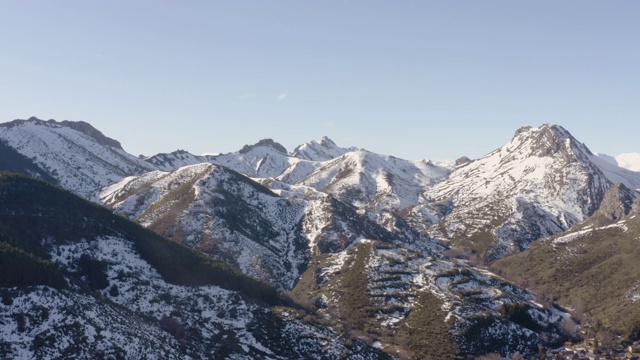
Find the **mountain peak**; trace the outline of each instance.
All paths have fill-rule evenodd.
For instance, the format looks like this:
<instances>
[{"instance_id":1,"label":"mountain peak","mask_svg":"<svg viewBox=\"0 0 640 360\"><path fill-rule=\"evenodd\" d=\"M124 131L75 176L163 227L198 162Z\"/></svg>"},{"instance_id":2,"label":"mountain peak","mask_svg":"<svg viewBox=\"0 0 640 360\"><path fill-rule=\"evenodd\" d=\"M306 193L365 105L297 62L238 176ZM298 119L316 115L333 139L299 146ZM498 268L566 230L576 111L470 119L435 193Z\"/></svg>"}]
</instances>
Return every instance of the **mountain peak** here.
<instances>
[{"instance_id":1,"label":"mountain peak","mask_svg":"<svg viewBox=\"0 0 640 360\"><path fill-rule=\"evenodd\" d=\"M334 141L332 140L327 136L323 136L320 141L319 143L323 145L336 145Z\"/></svg>"},{"instance_id":2,"label":"mountain peak","mask_svg":"<svg viewBox=\"0 0 640 360\"><path fill-rule=\"evenodd\" d=\"M245 145L238 153L245 154L247 153L251 150L257 147L268 147L273 149L281 153L286 154L287 154L287 152L286 148L282 145L276 142L272 139L271 138L267 138L259 141L256 144L252 145Z\"/></svg>"},{"instance_id":3,"label":"mountain peak","mask_svg":"<svg viewBox=\"0 0 640 360\"><path fill-rule=\"evenodd\" d=\"M324 161L333 159L345 154L347 150L337 146L333 140L326 136L323 136L320 141L314 140L298 146L289 154L292 156L313 161Z\"/></svg>"},{"instance_id":4,"label":"mountain peak","mask_svg":"<svg viewBox=\"0 0 640 360\"><path fill-rule=\"evenodd\" d=\"M518 148L521 148L533 156L542 157L552 157L559 154L568 161L571 162L588 155L592 155L591 151L583 144L574 138L566 129L559 125L551 124L544 124L537 128L526 126L519 128L516 132L512 140L506 147L510 152Z\"/></svg>"},{"instance_id":5,"label":"mountain peak","mask_svg":"<svg viewBox=\"0 0 640 360\"><path fill-rule=\"evenodd\" d=\"M92 138L99 144L119 149L123 149L119 141L113 139L106 136L100 131L87 122L81 121L74 121L64 120L60 122L53 119L45 121L34 116L32 116L26 120L21 119L17 119L1 125L10 128L25 123L34 123L38 125L67 127L80 132Z\"/></svg>"}]
</instances>

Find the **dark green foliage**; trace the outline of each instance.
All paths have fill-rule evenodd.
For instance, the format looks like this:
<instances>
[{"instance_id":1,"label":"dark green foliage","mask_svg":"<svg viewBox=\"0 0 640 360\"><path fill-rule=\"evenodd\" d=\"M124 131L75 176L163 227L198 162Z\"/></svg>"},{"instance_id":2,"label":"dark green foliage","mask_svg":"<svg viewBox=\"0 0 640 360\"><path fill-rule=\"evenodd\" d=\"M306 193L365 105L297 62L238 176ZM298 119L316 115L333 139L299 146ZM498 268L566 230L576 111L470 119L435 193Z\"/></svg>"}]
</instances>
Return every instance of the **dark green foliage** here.
<instances>
[{"instance_id":1,"label":"dark green foliage","mask_svg":"<svg viewBox=\"0 0 640 360\"><path fill-rule=\"evenodd\" d=\"M19 313L14 315L16 319L17 325L17 331L21 333L22 333L26 331L26 318L24 313Z\"/></svg>"},{"instance_id":2,"label":"dark green foliage","mask_svg":"<svg viewBox=\"0 0 640 360\"><path fill-rule=\"evenodd\" d=\"M107 263L90 258L87 254L83 254L79 259L78 264L78 271L80 275L86 277L87 282L90 289L95 290L101 290L107 287L109 284L108 278L106 273L107 269Z\"/></svg>"},{"instance_id":3,"label":"dark green foliage","mask_svg":"<svg viewBox=\"0 0 640 360\"><path fill-rule=\"evenodd\" d=\"M7 306L11 306L13 303L13 298L11 293L5 289L5 290L0 291L1 303Z\"/></svg>"},{"instance_id":4,"label":"dark green foliage","mask_svg":"<svg viewBox=\"0 0 640 360\"><path fill-rule=\"evenodd\" d=\"M460 342L471 345L472 349L481 349L486 353L500 353L504 355L510 350L517 348L525 351L529 353L535 353L537 348L533 334L530 339L515 337L511 338L506 336L496 336L487 330L498 326L495 322L505 322L506 320L489 316L479 316L470 320L463 332L459 335L464 339Z\"/></svg>"},{"instance_id":5,"label":"dark green foliage","mask_svg":"<svg viewBox=\"0 0 640 360\"><path fill-rule=\"evenodd\" d=\"M48 172L42 169L30 159L16 151L15 149L0 140L0 171L8 171L20 173L33 176L37 176L49 182L55 183L56 181Z\"/></svg>"},{"instance_id":6,"label":"dark green foliage","mask_svg":"<svg viewBox=\"0 0 640 360\"><path fill-rule=\"evenodd\" d=\"M114 284L110 287L109 293L111 297L115 297L119 296L119 291L118 287Z\"/></svg>"},{"instance_id":7,"label":"dark green foliage","mask_svg":"<svg viewBox=\"0 0 640 360\"><path fill-rule=\"evenodd\" d=\"M528 311L529 307L528 305L519 303L504 303L500 309L500 312L502 316L515 323L522 326L534 331L538 331L541 330L539 326L532 318Z\"/></svg>"},{"instance_id":8,"label":"dark green foliage","mask_svg":"<svg viewBox=\"0 0 640 360\"><path fill-rule=\"evenodd\" d=\"M346 320L353 329L364 331L366 333L375 333L378 327L375 320L374 316L376 308L371 302L368 287L368 281L365 267L371 257L372 247L366 244L360 244L356 246L357 253L352 262L346 266L348 269L341 278L341 283L342 287L345 291L340 298L340 304L347 315Z\"/></svg>"},{"instance_id":9,"label":"dark green foliage","mask_svg":"<svg viewBox=\"0 0 640 360\"><path fill-rule=\"evenodd\" d=\"M285 320L277 314L283 310L287 312L289 316L293 315L299 320L303 321L309 326L314 326L320 334L327 330L316 322L313 316L288 308L275 308L268 310L261 309L254 311L254 318L247 326L247 330L262 344L281 357L291 359L334 359L335 357L329 355L323 345L326 340L319 340L323 338L313 334L299 334L295 328L286 326L291 320ZM391 359L391 357L381 351L373 350L360 340L353 339L347 347L347 353L342 353L342 358L359 358L356 354L363 353L365 359L372 350L376 352L376 359ZM256 358L269 357L264 354L253 354ZM338 334L324 333L329 336Z\"/></svg>"},{"instance_id":10,"label":"dark green foliage","mask_svg":"<svg viewBox=\"0 0 640 360\"><path fill-rule=\"evenodd\" d=\"M446 312L441 309L442 302L429 291L424 291L420 296L414 308L406 320L406 327L401 327L399 331L408 333L408 348L416 359L454 359L457 352L456 344L451 333L451 323L444 321L446 317Z\"/></svg>"},{"instance_id":11,"label":"dark green foliage","mask_svg":"<svg viewBox=\"0 0 640 360\"><path fill-rule=\"evenodd\" d=\"M216 199L216 205L214 208L216 216L224 220L229 228L240 233L250 239L256 240L262 245L269 247L269 239L275 238L278 234L272 227L269 221L262 215L262 211L246 203L242 196L222 188L218 188L218 192L224 197L221 199Z\"/></svg>"},{"instance_id":12,"label":"dark green foliage","mask_svg":"<svg viewBox=\"0 0 640 360\"><path fill-rule=\"evenodd\" d=\"M0 242L0 287L28 286L37 285L49 285L57 288L61 288L65 286L65 282L60 271L50 262L21 250L6 243ZM10 305L11 299L7 293L3 291L2 296L2 300L5 305Z\"/></svg>"},{"instance_id":13,"label":"dark green foliage","mask_svg":"<svg viewBox=\"0 0 640 360\"><path fill-rule=\"evenodd\" d=\"M221 262L212 259L196 251L162 237L122 217L115 215L108 210L43 181L16 174L2 173L0 177L0 243L7 249L21 249L23 257L48 258L48 243L41 240L48 239L49 243L64 243L95 240L103 236L117 236L131 241L142 258L156 268L163 278L170 283L189 286L208 285L217 285L230 290L240 291L250 298L270 304L279 304L278 292L271 286L249 277ZM4 267L0 275L11 280L17 277L14 267L9 266L8 262L3 261L0 265ZM104 286L97 268L88 270L94 273L95 286ZM41 273L51 277L55 273L53 265L49 265ZM35 260L31 260L29 265L22 266L33 266ZM12 266L20 266L16 261Z\"/></svg>"}]
</instances>

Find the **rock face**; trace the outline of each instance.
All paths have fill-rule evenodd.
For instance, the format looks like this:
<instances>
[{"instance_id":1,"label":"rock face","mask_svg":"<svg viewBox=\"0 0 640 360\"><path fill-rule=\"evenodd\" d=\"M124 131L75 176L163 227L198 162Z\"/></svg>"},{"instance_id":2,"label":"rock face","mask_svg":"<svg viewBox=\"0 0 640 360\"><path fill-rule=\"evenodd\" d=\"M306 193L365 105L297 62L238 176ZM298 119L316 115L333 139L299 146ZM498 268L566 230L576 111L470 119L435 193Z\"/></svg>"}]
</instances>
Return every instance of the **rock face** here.
<instances>
[{"instance_id":1,"label":"rock face","mask_svg":"<svg viewBox=\"0 0 640 360\"><path fill-rule=\"evenodd\" d=\"M631 211L634 201L638 196L637 192L631 190L622 184L616 184L608 190L594 216L600 216L612 221L616 221L621 219L628 215Z\"/></svg>"},{"instance_id":2,"label":"rock face","mask_svg":"<svg viewBox=\"0 0 640 360\"><path fill-rule=\"evenodd\" d=\"M241 154L247 154L252 150L259 147L263 147L270 148L274 150L283 154L287 154L286 148L282 145L276 142L272 139L262 139L257 143L253 145L246 145L238 152Z\"/></svg>"}]
</instances>

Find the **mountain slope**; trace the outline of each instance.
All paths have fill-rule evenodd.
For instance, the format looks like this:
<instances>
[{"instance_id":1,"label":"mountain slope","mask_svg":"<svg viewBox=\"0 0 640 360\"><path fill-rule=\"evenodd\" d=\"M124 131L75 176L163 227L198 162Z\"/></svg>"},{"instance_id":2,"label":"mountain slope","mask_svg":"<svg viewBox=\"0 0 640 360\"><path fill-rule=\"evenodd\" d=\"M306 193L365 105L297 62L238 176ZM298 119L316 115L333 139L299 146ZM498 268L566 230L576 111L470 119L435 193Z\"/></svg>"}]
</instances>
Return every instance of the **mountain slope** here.
<instances>
[{"instance_id":1,"label":"mountain slope","mask_svg":"<svg viewBox=\"0 0 640 360\"><path fill-rule=\"evenodd\" d=\"M440 256L433 256L392 244L364 239L348 248L335 254L321 255L304 274L291 295L314 309L340 332L356 334L370 342L378 341L382 350L406 358L452 359L457 356L478 355L493 352L535 354L540 346L555 346L565 338L562 328L568 315L557 310L537 304L533 295L502 280L493 274L478 271L463 264Z\"/></svg>"},{"instance_id":2,"label":"mountain slope","mask_svg":"<svg viewBox=\"0 0 640 360\"><path fill-rule=\"evenodd\" d=\"M19 153L30 159L44 172L62 186L86 198L91 198L96 189L117 181L126 176L138 174L155 169L150 164L125 152L117 141L107 137L87 123L66 121L58 122L52 120L44 121L34 118L27 120L17 120L7 123L0 124L0 139Z\"/></svg>"},{"instance_id":3,"label":"mountain slope","mask_svg":"<svg viewBox=\"0 0 640 360\"><path fill-rule=\"evenodd\" d=\"M54 183L58 182L52 176L38 166L30 159L16 151L15 149L7 145L4 141L0 140L0 171L8 171L20 173L39 178Z\"/></svg>"},{"instance_id":4,"label":"mountain slope","mask_svg":"<svg viewBox=\"0 0 640 360\"><path fill-rule=\"evenodd\" d=\"M194 358L280 359L295 358L349 358L368 359L386 357L358 340L347 346L331 329L303 321L303 315L296 309L267 306L280 303L272 289L198 253L156 235L104 209L51 185L21 176L0 174L0 201L3 205L0 220L0 248L13 247L29 256L39 258L63 277L63 282L35 284L31 282L23 283L19 273L2 274L14 277L13 287L0 286L0 323L0 354L4 358Z\"/></svg>"},{"instance_id":5,"label":"mountain slope","mask_svg":"<svg viewBox=\"0 0 640 360\"><path fill-rule=\"evenodd\" d=\"M119 183L104 189L100 195L105 205L118 213L133 219L157 233L199 250L239 268L246 273L273 283L284 289L291 289L313 254L340 251L362 236L390 242L401 241L425 248L438 245L422 243L426 240L418 234L408 231L397 236L359 213L357 209L328 195L309 188L281 183L277 186L270 180L264 180L264 184L269 184L273 191L234 171L222 166L209 164L199 164L180 168L170 173L156 171L137 177L126 178Z\"/></svg>"},{"instance_id":6,"label":"mountain slope","mask_svg":"<svg viewBox=\"0 0 640 360\"><path fill-rule=\"evenodd\" d=\"M342 200L360 208L365 208L374 212L385 211L399 211L418 203L421 193L427 188L447 177L449 170L429 162L420 161L414 162L388 156L380 155L362 150L350 152L333 160L325 162L314 172L298 182L298 184L312 187L316 189L333 195Z\"/></svg>"},{"instance_id":7,"label":"mountain slope","mask_svg":"<svg viewBox=\"0 0 640 360\"><path fill-rule=\"evenodd\" d=\"M617 182L622 182L630 188L640 188L640 174L616 167L592 154L586 146L578 141L565 129L556 125L544 125L539 128L526 127L519 129L508 144L485 156L456 168L448 179L427 190L425 195L429 200L428 207L443 218L430 232L432 236L450 239L455 246L470 249L489 261L523 250L534 240L561 232L581 222L596 211L606 191Z\"/></svg>"},{"instance_id":8,"label":"mountain slope","mask_svg":"<svg viewBox=\"0 0 640 360\"><path fill-rule=\"evenodd\" d=\"M157 154L145 159L148 162L158 169L164 171L172 171L180 167L202 163L210 162L211 156L201 156L195 155L183 150L177 150L173 152Z\"/></svg>"},{"instance_id":9,"label":"mountain slope","mask_svg":"<svg viewBox=\"0 0 640 360\"><path fill-rule=\"evenodd\" d=\"M590 336L598 335L600 339L613 339L612 335L621 335L625 338L640 339L640 309L636 304L640 297L640 270L637 259L640 255L638 244L640 237L640 201L636 200L632 207L629 206L629 193L619 186L608 192L606 202L601 209L585 222L563 233L537 241L527 251L499 260L491 265L492 269L516 281L524 281L532 289L575 309L576 315L581 318L584 331Z\"/></svg>"},{"instance_id":10,"label":"mountain slope","mask_svg":"<svg viewBox=\"0 0 640 360\"><path fill-rule=\"evenodd\" d=\"M152 172L137 178L126 178L115 192L101 194L106 205L119 213L137 221L146 227L164 236L214 256L239 268L246 273L289 288L309 257L307 243L298 230L302 215L302 207L288 202L246 177L224 167L205 163L180 168L170 173L162 172Z\"/></svg>"}]
</instances>

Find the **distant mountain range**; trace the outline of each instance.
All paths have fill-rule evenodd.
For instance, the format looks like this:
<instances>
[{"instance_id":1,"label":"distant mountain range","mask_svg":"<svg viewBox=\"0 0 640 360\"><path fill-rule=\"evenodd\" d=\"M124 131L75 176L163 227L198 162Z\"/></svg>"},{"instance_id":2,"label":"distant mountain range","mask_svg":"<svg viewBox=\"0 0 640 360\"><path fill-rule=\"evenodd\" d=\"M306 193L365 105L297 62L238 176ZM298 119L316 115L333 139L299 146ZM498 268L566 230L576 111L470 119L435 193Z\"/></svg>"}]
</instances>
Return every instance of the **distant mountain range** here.
<instances>
[{"instance_id":1,"label":"distant mountain range","mask_svg":"<svg viewBox=\"0 0 640 360\"><path fill-rule=\"evenodd\" d=\"M406 358L450 358L495 352L532 354L579 335L572 326L567 311L556 306L555 301L573 310L574 321L598 319L610 329L633 339L640 316L613 316L587 297L592 292L568 290L595 279L587 264L627 261L628 265L608 273L620 281L597 301L621 312L636 301L638 274L632 270L633 249L580 245L580 251L572 247L596 236L603 243L633 243L635 211L640 188L640 172L634 171L637 157L627 154L615 158L593 153L561 126L522 127L507 144L478 159L462 159L450 164L425 160L410 161L354 148L341 148L327 137L298 146L290 152L271 138L231 153L199 156L182 150L143 158L126 153L118 141L109 138L87 123L32 119L0 123L0 168L41 178L136 222L160 236L143 233L157 245L144 251L126 229L141 229L99 206L87 204L60 189L17 175L4 175L6 192L27 191L29 202L7 197L4 208L6 220L0 239L8 254L20 254L52 269L57 278L26 282L7 276L20 288L11 288L10 299L41 297L51 286L58 300L50 304L34 303L50 312L81 295L96 313L113 312L114 317L99 324L82 314L75 314L74 323L87 334L89 328L119 329L118 342L100 334L96 347L83 343L66 350L45 341L34 348L26 345L44 327L58 341L70 341L57 322L33 328L16 320L20 310L12 304L0 308L3 321L25 329L20 341L3 334L0 354L38 356L47 352L83 357L139 350L121 345L135 340L135 333L109 324L129 315L144 318L145 335L138 343L194 358L215 354L246 358L318 357L320 343L330 347L326 358L376 358L384 355ZM202 265L206 280L192 291L226 293L218 305L209 305L206 296L176 290L169 276L191 277L180 262L185 256ZM260 329L278 326L281 332L303 331L310 340L309 347L282 344L295 338L272 338ZM238 283L254 281L261 296L227 285L216 270L237 268ZM74 233L73 241L53 230L61 221ZM30 222L37 230L27 244L19 240ZM243 311L243 320L207 314ZM55 217L29 217L33 214L73 214L77 220ZM553 269L576 277L548 276ZM188 295L197 297L197 305L186 305ZM217 340L209 345L198 345L203 337ZM277 290L281 295L265 300L263 295ZM170 334L163 346L152 342ZM169 351L173 340L183 344ZM110 293L114 283L119 295ZM121 306L113 311L111 301ZM599 259L559 261L555 259Z\"/></svg>"}]
</instances>

